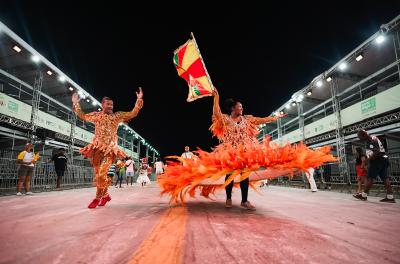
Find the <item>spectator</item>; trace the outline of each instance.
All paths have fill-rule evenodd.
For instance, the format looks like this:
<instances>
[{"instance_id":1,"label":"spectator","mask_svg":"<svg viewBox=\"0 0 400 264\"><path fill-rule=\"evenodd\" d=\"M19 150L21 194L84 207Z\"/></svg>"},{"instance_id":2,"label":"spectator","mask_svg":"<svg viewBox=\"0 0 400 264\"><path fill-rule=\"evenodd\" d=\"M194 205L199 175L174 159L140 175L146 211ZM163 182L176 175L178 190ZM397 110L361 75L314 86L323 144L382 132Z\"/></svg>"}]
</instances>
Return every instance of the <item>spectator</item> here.
<instances>
[{"instance_id":1,"label":"spectator","mask_svg":"<svg viewBox=\"0 0 400 264\"><path fill-rule=\"evenodd\" d=\"M118 160L116 164L117 168L117 174L118 176L115 187L116 186L117 187L119 181L119 188L123 188L122 185L122 181L123 179L126 175L126 171L125 162L122 160Z\"/></svg>"},{"instance_id":2,"label":"spectator","mask_svg":"<svg viewBox=\"0 0 400 264\"><path fill-rule=\"evenodd\" d=\"M126 170L126 182L128 187L129 185L129 179L132 187L133 185L133 179L135 171L134 162L131 157L127 157L126 160L125 164Z\"/></svg>"},{"instance_id":3,"label":"spectator","mask_svg":"<svg viewBox=\"0 0 400 264\"><path fill-rule=\"evenodd\" d=\"M112 185L113 181L113 177L115 176L116 172L116 162L112 163L112 164L109 169L107 175L109 178L110 185Z\"/></svg>"},{"instance_id":4,"label":"spectator","mask_svg":"<svg viewBox=\"0 0 400 264\"><path fill-rule=\"evenodd\" d=\"M157 157L156 160L156 161L154 165L156 171L154 172L156 172L156 176L157 176L163 173L164 167L164 165L162 161L160 159L159 161Z\"/></svg>"},{"instance_id":5,"label":"spectator","mask_svg":"<svg viewBox=\"0 0 400 264\"><path fill-rule=\"evenodd\" d=\"M376 136L372 136L368 134L365 130L361 130L357 133L360 140L367 143L367 155L369 162L367 174L367 182L364 191L360 194L352 195L356 198L365 201L367 200L367 197L375 179L379 176L384 183L387 193L385 198L380 200L382 202L395 203L395 201L388 173L389 161L382 143Z\"/></svg>"},{"instance_id":6,"label":"spectator","mask_svg":"<svg viewBox=\"0 0 400 264\"><path fill-rule=\"evenodd\" d=\"M356 150L357 154L356 161L357 183L357 189L356 194L360 194L362 189L362 185L363 183L365 188L367 181L368 161L366 156L363 152L362 148L361 147L357 147Z\"/></svg>"},{"instance_id":7,"label":"spectator","mask_svg":"<svg viewBox=\"0 0 400 264\"><path fill-rule=\"evenodd\" d=\"M185 151L181 156L182 158L191 159L196 157L194 155L191 151L190 153L190 149L189 146L185 146Z\"/></svg>"},{"instance_id":8,"label":"spectator","mask_svg":"<svg viewBox=\"0 0 400 264\"><path fill-rule=\"evenodd\" d=\"M314 170L315 172L314 168L309 168L307 174L306 172L306 176L310 185L311 190L312 192L316 192L318 191L317 186L315 182L314 175Z\"/></svg>"},{"instance_id":9,"label":"spectator","mask_svg":"<svg viewBox=\"0 0 400 264\"><path fill-rule=\"evenodd\" d=\"M66 167L67 169L67 164L68 160L65 154L65 150L62 148L60 148L56 154L52 157L52 161L54 162L55 171L57 176L56 189L57 190L61 190L60 184L61 186L62 179L65 173Z\"/></svg>"},{"instance_id":10,"label":"spectator","mask_svg":"<svg viewBox=\"0 0 400 264\"><path fill-rule=\"evenodd\" d=\"M26 195L30 195L34 194L30 191L30 181L34 171L34 168L35 164L39 158L39 154L34 154L33 149L33 147L31 143L27 143L24 148L24 151L20 152L17 158L17 164L19 164L18 173L17 171L18 176L17 191L17 196L21 196L22 185L24 185L26 193Z\"/></svg>"}]
</instances>

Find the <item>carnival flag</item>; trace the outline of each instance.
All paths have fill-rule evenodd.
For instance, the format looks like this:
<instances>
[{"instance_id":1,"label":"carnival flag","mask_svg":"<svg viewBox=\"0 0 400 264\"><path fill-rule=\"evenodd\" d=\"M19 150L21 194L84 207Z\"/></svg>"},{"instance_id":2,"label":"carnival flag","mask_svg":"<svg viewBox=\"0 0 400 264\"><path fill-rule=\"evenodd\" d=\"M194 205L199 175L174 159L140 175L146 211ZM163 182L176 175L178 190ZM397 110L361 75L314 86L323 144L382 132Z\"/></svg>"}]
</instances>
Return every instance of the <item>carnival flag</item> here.
<instances>
[{"instance_id":1,"label":"carnival flag","mask_svg":"<svg viewBox=\"0 0 400 264\"><path fill-rule=\"evenodd\" d=\"M174 56L173 61L176 68L179 76L183 78L188 83L189 87L189 91L187 101L190 102L205 96L211 96L214 89L210 78L207 71L196 42L192 32L192 39L188 40L185 44L181 46L174 52Z\"/></svg>"}]
</instances>

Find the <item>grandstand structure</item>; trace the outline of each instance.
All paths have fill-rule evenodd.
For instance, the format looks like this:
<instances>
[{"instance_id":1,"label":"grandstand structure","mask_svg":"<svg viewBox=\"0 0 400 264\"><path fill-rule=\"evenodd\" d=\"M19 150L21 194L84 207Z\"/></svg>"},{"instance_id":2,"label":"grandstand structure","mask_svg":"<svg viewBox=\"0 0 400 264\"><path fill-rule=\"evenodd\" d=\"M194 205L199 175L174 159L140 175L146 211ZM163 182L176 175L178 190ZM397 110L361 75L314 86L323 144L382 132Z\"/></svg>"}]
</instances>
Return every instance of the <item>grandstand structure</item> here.
<instances>
[{"instance_id":1,"label":"grandstand structure","mask_svg":"<svg viewBox=\"0 0 400 264\"><path fill-rule=\"evenodd\" d=\"M354 152L355 146L365 146L357 138L357 131L364 128L371 134L378 136L384 144L388 152L391 164L390 168L393 184L398 186L400 178L400 21L400 15L386 24L382 25L377 32L353 50L329 69L312 79L310 83L290 97L287 102L275 110L273 114L286 113L287 115L276 123L263 126L259 139L268 134L271 135L271 141L281 144L286 142L293 143L302 141L312 148L316 148L325 145L332 145L335 154L338 158L338 162L325 167L325 172L329 173L327 181L340 184L351 185L356 179L354 160Z\"/></svg>"},{"instance_id":2,"label":"grandstand structure","mask_svg":"<svg viewBox=\"0 0 400 264\"><path fill-rule=\"evenodd\" d=\"M81 96L81 108L86 112L101 111L101 106L100 102L22 39L4 24L0 22L0 166L0 194L9 191L15 187L16 175L15 157L27 141L33 142L35 150L39 152L42 158L38 163L33 181L34 189L39 190L45 188L51 189L55 178L54 172L45 171L49 164L48 158L52 156L54 150L61 147L67 150L70 165L67 169L72 171L65 180L71 187L91 185L92 171L88 162L77 152L80 148L90 142L94 135L94 126L76 117L72 110L71 96L75 91ZM118 132L118 145L137 162L140 157L147 157L154 158L159 155L158 151L128 125L121 123Z\"/></svg>"}]
</instances>

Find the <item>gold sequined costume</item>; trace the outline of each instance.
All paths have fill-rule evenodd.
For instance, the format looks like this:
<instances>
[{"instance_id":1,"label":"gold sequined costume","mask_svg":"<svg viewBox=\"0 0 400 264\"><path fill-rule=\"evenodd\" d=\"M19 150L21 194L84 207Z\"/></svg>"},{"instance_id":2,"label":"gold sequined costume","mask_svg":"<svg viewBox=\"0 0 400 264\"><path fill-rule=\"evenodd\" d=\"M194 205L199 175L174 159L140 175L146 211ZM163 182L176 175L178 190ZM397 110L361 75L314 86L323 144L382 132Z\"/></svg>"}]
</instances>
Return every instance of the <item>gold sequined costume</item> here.
<instances>
[{"instance_id":1,"label":"gold sequined costume","mask_svg":"<svg viewBox=\"0 0 400 264\"><path fill-rule=\"evenodd\" d=\"M95 125L95 135L91 143L80 150L80 153L84 155L84 157L90 159L95 171L96 183L97 190L96 195L97 200L107 195L108 187L110 183L107 174L109 168L116 158L123 158L127 155L118 147L117 140L118 140L117 131L118 127L121 122L127 122L137 116L139 111L143 106L143 99L137 99L135 106L131 112L118 112L110 114L102 112L93 112L86 114L81 110L79 103L74 103L73 108L78 117Z\"/></svg>"}]
</instances>

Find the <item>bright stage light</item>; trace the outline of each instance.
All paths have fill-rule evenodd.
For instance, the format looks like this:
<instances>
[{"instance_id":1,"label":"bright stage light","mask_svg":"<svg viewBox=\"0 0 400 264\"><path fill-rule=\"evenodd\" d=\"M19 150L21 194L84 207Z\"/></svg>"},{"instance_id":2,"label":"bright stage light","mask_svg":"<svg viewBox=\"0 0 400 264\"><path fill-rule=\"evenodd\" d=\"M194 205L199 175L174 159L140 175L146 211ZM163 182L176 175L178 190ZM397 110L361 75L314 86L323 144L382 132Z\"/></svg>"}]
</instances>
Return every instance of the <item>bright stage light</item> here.
<instances>
[{"instance_id":1,"label":"bright stage light","mask_svg":"<svg viewBox=\"0 0 400 264\"><path fill-rule=\"evenodd\" d=\"M296 102L300 102L304 99L304 95L301 94L297 97Z\"/></svg>"},{"instance_id":2,"label":"bright stage light","mask_svg":"<svg viewBox=\"0 0 400 264\"><path fill-rule=\"evenodd\" d=\"M329 76L326 80L327 82L331 82L332 78L330 77Z\"/></svg>"},{"instance_id":3,"label":"bright stage light","mask_svg":"<svg viewBox=\"0 0 400 264\"><path fill-rule=\"evenodd\" d=\"M356 57L356 61L361 61L363 59L363 55L361 54L360 54Z\"/></svg>"},{"instance_id":4,"label":"bright stage light","mask_svg":"<svg viewBox=\"0 0 400 264\"><path fill-rule=\"evenodd\" d=\"M286 109L290 109L291 106L289 102L285 107Z\"/></svg>"},{"instance_id":5,"label":"bright stage light","mask_svg":"<svg viewBox=\"0 0 400 264\"><path fill-rule=\"evenodd\" d=\"M64 76L59 76L58 80L63 83L67 80L66 79Z\"/></svg>"},{"instance_id":6,"label":"bright stage light","mask_svg":"<svg viewBox=\"0 0 400 264\"><path fill-rule=\"evenodd\" d=\"M324 83L320 80L319 79L316 83L317 88L318 87L321 87L323 84Z\"/></svg>"},{"instance_id":7,"label":"bright stage light","mask_svg":"<svg viewBox=\"0 0 400 264\"><path fill-rule=\"evenodd\" d=\"M312 95L312 91L310 89L307 93L308 96L311 96Z\"/></svg>"},{"instance_id":8,"label":"bright stage light","mask_svg":"<svg viewBox=\"0 0 400 264\"><path fill-rule=\"evenodd\" d=\"M79 94L80 98L85 99L86 97L84 93L82 93L84 92L80 90L78 93L78 96Z\"/></svg>"},{"instance_id":9,"label":"bright stage light","mask_svg":"<svg viewBox=\"0 0 400 264\"><path fill-rule=\"evenodd\" d=\"M375 40L376 43L379 44L383 43L385 41L385 37L383 35L379 35Z\"/></svg>"},{"instance_id":10,"label":"bright stage light","mask_svg":"<svg viewBox=\"0 0 400 264\"><path fill-rule=\"evenodd\" d=\"M36 63L39 63L40 61L40 57L36 55L32 55L31 58L32 61Z\"/></svg>"},{"instance_id":11,"label":"bright stage light","mask_svg":"<svg viewBox=\"0 0 400 264\"><path fill-rule=\"evenodd\" d=\"M13 46L13 50L19 53L23 50L19 47L20 46L15 45Z\"/></svg>"},{"instance_id":12,"label":"bright stage light","mask_svg":"<svg viewBox=\"0 0 400 264\"><path fill-rule=\"evenodd\" d=\"M344 71L348 66L346 62L342 62L339 66L339 70Z\"/></svg>"},{"instance_id":13,"label":"bright stage light","mask_svg":"<svg viewBox=\"0 0 400 264\"><path fill-rule=\"evenodd\" d=\"M50 77L52 74L53 74L51 70L48 70L47 73Z\"/></svg>"},{"instance_id":14,"label":"bright stage light","mask_svg":"<svg viewBox=\"0 0 400 264\"><path fill-rule=\"evenodd\" d=\"M74 89L74 88L70 86L68 89L71 91L75 90Z\"/></svg>"}]
</instances>

